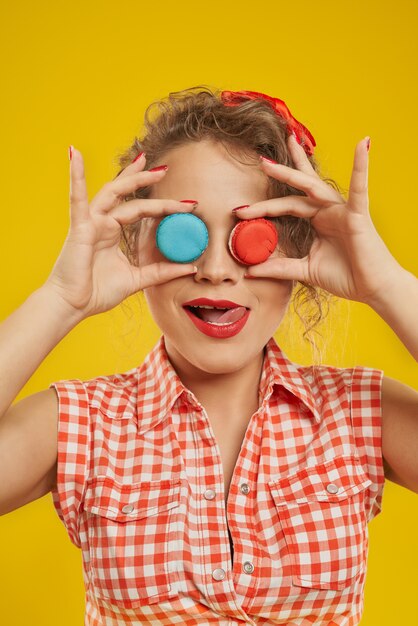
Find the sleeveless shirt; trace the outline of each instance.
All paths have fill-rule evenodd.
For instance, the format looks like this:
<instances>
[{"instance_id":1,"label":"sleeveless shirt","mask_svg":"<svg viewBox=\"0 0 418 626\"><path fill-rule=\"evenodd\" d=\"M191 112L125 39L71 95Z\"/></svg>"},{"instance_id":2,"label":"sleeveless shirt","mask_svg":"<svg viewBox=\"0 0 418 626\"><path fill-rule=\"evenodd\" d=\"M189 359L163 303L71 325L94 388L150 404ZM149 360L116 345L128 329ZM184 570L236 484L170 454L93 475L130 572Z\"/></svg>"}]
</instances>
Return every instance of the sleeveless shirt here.
<instances>
[{"instance_id":1,"label":"sleeveless shirt","mask_svg":"<svg viewBox=\"0 0 418 626\"><path fill-rule=\"evenodd\" d=\"M182 383L168 357L163 335L141 365L121 374L104 375L87 381L75 379L52 382L59 400L57 486L52 490L53 504L73 543L82 550L83 576L86 591L85 626L156 625L278 625L299 626L326 625L355 626L362 616L368 547L368 523L381 511L384 477L381 438L381 370L365 367L301 366L290 361L272 337L266 345L259 387L260 406L248 423L225 504L223 472L220 451L204 407ZM234 547L234 557L231 561L230 537Z\"/></svg>"}]
</instances>

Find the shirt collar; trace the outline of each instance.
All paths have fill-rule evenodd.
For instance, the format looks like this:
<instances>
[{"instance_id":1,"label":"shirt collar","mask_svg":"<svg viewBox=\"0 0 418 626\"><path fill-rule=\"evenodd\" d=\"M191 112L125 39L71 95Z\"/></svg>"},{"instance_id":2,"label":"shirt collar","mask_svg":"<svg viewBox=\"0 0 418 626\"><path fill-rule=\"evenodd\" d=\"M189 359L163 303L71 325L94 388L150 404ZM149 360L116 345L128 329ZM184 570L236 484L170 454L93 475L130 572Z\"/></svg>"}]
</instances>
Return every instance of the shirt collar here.
<instances>
[{"instance_id":1,"label":"shirt collar","mask_svg":"<svg viewBox=\"0 0 418 626\"><path fill-rule=\"evenodd\" d=\"M138 381L137 406L138 424L138 433L141 434L154 427L166 416L180 396L187 402L197 409L202 408L199 402L192 392L184 386L168 357L164 339L162 335L137 371ZM284 387L308 408L317 423L321 421L320 413L317 407L317 399L314 395L309 381L303 377L301 368L289 360L272 337L265 346L263 366L259 386L259 397L265 405L278 386Z\"/></svg>"},{"instance_id":2,"label":"shirt collar","mask_svg":"<svg viewBox=\"0 0 418 626\"><path fill-rule=\"evenodd\" d=\"M162 335L156 345L147 356L142 364L138 369L138 391L137 400L138 432L141 434L154 427L161 421L172 408L177 399L183 394L192 394L184 385L172 365L167 354L164 339Z\"/></svg>"},{"instance_id":3,"label":"shirt collar","mask_svg":"<svg viewBox=\"0 0 418 626\"><path fill-rule=\"evenodd\" d=\"M316 423L321 423L320 397L312 383L314 379L314 366L301 366L296 364L289 360L283 351L272 337L265 346L265 355L259 387L260 399L265 402L269 399L272 393L276 392L278 387L283 387L296 397L311 413Z\"/></svg>"}]
</instances>

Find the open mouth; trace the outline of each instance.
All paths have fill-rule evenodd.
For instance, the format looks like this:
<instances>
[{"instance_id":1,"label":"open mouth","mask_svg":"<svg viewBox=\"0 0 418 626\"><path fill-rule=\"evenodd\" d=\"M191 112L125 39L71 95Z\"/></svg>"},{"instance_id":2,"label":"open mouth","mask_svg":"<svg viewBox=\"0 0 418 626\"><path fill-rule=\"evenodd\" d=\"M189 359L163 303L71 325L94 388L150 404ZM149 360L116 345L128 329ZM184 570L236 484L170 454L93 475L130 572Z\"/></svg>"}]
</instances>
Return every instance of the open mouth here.
<instances>
[{"instance_id":1,"label":"open mouth","mask_svg":"<svg viewBox=\"0 0 418 626\"><path fill-rule=\"evenodd\" d=\"M240 333L247 323L251 310L243 305L226 299L215 299L204 297L200 297L183 303L183 308L187 316L201 333L217 340L222 339L229 339Z\"/></svg>"},{"instance_id":2,"label":"open mouth","mask_svg":"<svg viewBox=\"0 0 418 626\"><path fill-rule=\"evenodd\" d=\"M238 321L241 320L249 309L243 306L239 306L232 308L221 308L203 305L196 306L187 305L183 307L188 310L193 315L204 322L218 326L226 326Z\"/></svg>"}]
</instances>

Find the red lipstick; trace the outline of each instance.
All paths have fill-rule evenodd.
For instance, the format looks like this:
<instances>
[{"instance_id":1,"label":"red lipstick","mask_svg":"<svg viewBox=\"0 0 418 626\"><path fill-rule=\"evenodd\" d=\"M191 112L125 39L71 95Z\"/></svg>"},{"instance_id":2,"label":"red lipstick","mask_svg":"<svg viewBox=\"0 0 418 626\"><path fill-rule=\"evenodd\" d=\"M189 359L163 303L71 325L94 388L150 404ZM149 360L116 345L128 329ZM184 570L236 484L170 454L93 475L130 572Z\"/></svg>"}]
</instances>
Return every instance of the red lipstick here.
<instances>
[{"instance_id":1,"label":"red lipstick","mask_svg":"<svg viewBox=\"0 0 418 626\"><path fill-rule=\"evenodd\" d=\"M227 300L214 300L203 297L192 300L183 303L183 307L186 306L211 306L219 308L237 308L235 307L246 306L244 305L240 304Z\"/></svg>"},{"instance_id":2,"label":"red lipstick","mask_svg":"<svg viewBox=\"0 0 418 626\"><path fill-rule=\"evenodd\" d=\"M239 333L245 325L250 315L250 310L244 306L228 300L214 300L207 298L198 298L184 303L183 306L185 312L199 331L208 336L221 339L231 337ZM219 309L241 309L245 310L242 316L237 320L230 323L219 323L206 321L193 312L187 307L199 307L197 306L207 307L211 307ZM231 317L230 313L226 314ZM225 320L226 313L223 317ZM235 312L239 315L239 311Z\"/></svg>"}]
</instances>

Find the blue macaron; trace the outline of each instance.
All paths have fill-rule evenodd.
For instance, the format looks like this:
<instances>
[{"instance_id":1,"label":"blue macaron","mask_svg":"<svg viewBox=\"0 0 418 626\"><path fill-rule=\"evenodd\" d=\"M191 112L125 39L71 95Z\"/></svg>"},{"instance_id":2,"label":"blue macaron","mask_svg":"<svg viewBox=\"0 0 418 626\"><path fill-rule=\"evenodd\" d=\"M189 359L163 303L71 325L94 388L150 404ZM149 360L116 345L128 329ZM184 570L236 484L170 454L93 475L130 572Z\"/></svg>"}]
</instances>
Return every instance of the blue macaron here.
<instances>
[{"instance_id":1,"label":"blue macaron","mask_svg":"<svg viewBox=\"0 0 418 626\"><path fill-rule=\"evenodd\" d=\"M194 261L204 252L207 247L209 238L207 228L205 224L201 219L194 215L189 213L176 213L166 216L160 223L156 232L156 244L161 253L170 261L178 263L188 263Z\"/></svg>"}]
</instances>

